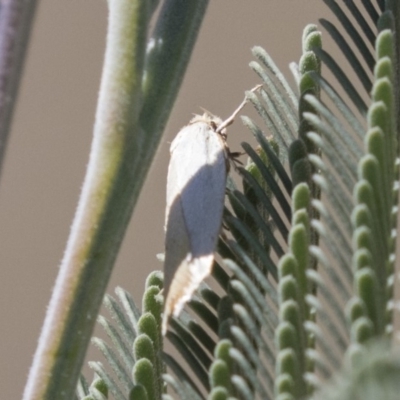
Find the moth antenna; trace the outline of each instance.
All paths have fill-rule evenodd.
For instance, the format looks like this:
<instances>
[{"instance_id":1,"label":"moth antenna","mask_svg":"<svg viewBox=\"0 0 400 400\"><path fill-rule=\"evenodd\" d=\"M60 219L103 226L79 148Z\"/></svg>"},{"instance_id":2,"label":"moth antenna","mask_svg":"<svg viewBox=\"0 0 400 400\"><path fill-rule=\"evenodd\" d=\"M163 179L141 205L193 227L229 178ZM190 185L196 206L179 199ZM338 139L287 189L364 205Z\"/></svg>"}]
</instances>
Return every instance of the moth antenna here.
<instances>
[{"instance_id":1,"label":"moth antenna","mask_svg":"<svg viewBox=\"0 0 400 400\"><path fill-rule=\"evenodd\" d=\"M206 109L202 107L199 107L203 112L212 117L213 116L215 116L213 113Z\"/></svg>"},{"instance_id":2,"label":"moth antenna","mask_svg":"<svg viewBox=\"0 0 400 400\"><path fill-rule=\"evenodd\" d=\"M245 98L239 106L233 113L230 117L221 123L216 130L217 133L221 133L222 130L232 124L234 120L239 113L244 107L247 104L248 98L246 94ZM264 85L260 84L251 89L250 92L253 93L258 90Z\"/></svg>"}]
</instances>

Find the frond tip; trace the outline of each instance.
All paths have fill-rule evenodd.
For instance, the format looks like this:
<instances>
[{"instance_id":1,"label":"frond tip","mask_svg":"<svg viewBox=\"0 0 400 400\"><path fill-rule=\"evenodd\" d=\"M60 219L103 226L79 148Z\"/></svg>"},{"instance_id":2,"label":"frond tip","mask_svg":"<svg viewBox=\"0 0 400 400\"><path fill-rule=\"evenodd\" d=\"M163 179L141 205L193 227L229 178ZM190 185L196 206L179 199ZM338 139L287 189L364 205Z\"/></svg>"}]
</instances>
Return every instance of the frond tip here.
<instances>
[{"instance_id":1,"label":"frond tip","mask_svg":"<svg viewBox=\"0 0 400 400\"><path fill-rule=\"evenodd\" d=\"M116 289L118 301L110 296L105 297L104 304L113 319L112 323L102 316L99 316L98 321L105 331L113 346L108 345L103 339L93 338L92 342L99 348L106 360L109 368L105 368L100 362L89 362L90 366L100 378L107 390L116 400L141 399L155 400L160 399L165 391L165 386L162 376L165 370L162 354L161 317L163 300L160 292L162 288L162 273L155 271L149 275L146 281L146 288L142 301L142 312L137 308L129 294L121 288ZM88 389L82 383L78 392L79 399L86 399L86 395L92 395L94 399L100 399L97 394L93 394L92 384ZM104 397L108 394L103 391Z\"/></svg>"}]
</instances>

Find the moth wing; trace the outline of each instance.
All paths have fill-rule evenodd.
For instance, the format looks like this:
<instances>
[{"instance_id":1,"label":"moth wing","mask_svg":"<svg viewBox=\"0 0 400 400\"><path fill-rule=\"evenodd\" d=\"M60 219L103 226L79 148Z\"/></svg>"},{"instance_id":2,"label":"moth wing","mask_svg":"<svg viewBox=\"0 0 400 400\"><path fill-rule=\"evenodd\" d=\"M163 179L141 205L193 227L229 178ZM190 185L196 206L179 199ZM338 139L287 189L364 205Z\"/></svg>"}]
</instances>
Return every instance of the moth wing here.
<instances>
[{"instance_id":1,"label":"moth wing","mask_svg":"<svg viewBox=\"0 0 400 400\"><path fill-rule=\"evenodd\" d=\"M180 199L189 236L192 256L197 257L213 253L218 235L220 231L223 208L227 174L225 145L220 135L216 133L205 123L199 122L193 125L197 128L192 132L183 132L179 148L187 162L180 170L181 176L179 180L181 184Z\"/></svg>"},{"instance_id":2,"label":"moth wing","mask_svg":"<svg viewBox=\"0 0 400 400\"><path fill-rule=\"evenodd\" d=\"M169 164L167 186L166 229L166 245L164 269L165 305L163 324L165 328L168 317L172 314L177 315L204 278L210 274L213 262L216 243L220 230L223 210L227 171L225 146L221 137L206 122L197 122L182 129L171 145L171 159Z\"/></svg>"}]
</instances>

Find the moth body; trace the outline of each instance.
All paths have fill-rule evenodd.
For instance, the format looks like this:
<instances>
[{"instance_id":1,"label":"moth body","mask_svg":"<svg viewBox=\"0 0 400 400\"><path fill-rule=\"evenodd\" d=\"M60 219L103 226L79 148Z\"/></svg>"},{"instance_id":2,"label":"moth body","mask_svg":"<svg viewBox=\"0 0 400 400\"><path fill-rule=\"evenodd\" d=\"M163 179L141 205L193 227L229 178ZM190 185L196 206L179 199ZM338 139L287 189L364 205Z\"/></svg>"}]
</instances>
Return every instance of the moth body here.
<instances>
[{"instance_id":1,"label":"moth body","mask_svg":"<svg viewBox=\"0 0 400 400\"><path fill-rule=\"evenodd\" d=\"M184 305L192 296L201 283L211 272L214 259L214 252L222 223L225 189L229 163L229 154L226 142L226 127L230 125L247 102L247 93L245 99L228 119L224 121L207 113L195 116L188 125L182 128L171 144L170 152L171 156L168 170L167 187L166 219L165 226L166 234L164 268L164 311L162 325L162 334L166 334L168 320L171 315L178 316ZM257 85L250 92L260 89L262 85Z\"/></svg>"},{"instance_id":2,"label":"moth body","mask_svg":"<svg viewBox=\"0 0 400 400\"><path fill-rule=\"evenodd\" d=\"M164 271L164 291L165 301L163 321L163 333L165 334L168 320L171 315L177 316L200 284L211 272L216 244L221 227L228 165L227 149L223 132L217 132L217 128L223 122L218 118L206 114L195 116L178 134L171 144L171 157L168 170L166 216L165 227L166 233Z\"/></svg>"}]
</instances>

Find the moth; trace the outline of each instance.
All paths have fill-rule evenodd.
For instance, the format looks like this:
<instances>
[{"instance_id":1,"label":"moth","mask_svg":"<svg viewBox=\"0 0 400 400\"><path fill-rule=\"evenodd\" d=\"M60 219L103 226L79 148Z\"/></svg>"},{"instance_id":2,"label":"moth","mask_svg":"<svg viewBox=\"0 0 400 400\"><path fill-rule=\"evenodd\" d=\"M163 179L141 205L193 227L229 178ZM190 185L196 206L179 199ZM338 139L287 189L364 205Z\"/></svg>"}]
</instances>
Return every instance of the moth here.
<instances>
[{"instance_id":1,"label":"moth","mask_svg":"<svg viewBox=\"0 0 400 400\"><path fill-rule=\"evenodd\" d=\"M190 299L200 284L211 272L214 259L214 253L222 222L226 182L229 166L229 150L226 142L227 128L245 105L247 101L247 97L225 122L207 112L202 115L195 115L188 125L182 128L171 144L170 150L171 156L168 169L165 230L166 230L164 267L164 309L162 325L162 334L166 334L168 321L171 315L178 316L186 302ZM252 91L256 90L262 85L258 85Z\"/></svg>"}]
</instances>

